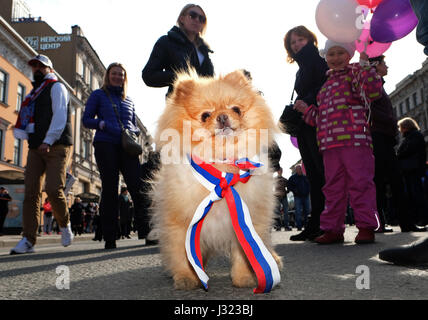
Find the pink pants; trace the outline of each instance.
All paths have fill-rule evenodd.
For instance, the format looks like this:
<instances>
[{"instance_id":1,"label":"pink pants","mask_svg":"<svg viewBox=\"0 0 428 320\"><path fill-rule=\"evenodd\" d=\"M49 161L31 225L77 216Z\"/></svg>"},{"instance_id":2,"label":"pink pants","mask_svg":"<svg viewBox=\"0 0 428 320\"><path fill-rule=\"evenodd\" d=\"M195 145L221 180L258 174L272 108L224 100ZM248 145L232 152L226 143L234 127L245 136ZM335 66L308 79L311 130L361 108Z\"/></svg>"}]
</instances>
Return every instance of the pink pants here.
<instances>
[{"instance_id":1,"label":"pink pants","mask_svg":"<svg viewBox=\"0 0 428 320\"><path fill-rule=\"evenodd\" d=\"M344 222L347 209L348 199L354 212L355 222L358 229L363 229L376 230L380 228L380 222L377 210L375 185L373 180L374 176L374 160L373 151L368 147L342 147L325 151L323 155L326 183L323 190L326 199L325 204L325 208L321 215L320 222L321 229L325 231L343 234L345 230L345 226Z\"/></svg>"}]
</instances>

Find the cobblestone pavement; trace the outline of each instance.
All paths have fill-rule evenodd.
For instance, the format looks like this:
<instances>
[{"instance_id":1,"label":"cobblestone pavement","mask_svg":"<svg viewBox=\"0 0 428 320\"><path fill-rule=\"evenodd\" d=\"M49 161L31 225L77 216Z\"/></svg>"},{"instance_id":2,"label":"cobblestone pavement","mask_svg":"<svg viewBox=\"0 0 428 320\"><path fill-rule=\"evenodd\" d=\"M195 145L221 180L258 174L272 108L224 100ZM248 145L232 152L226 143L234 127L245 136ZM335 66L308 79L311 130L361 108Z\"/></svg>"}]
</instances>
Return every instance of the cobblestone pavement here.
<instances>
[{"instance_id":1,"label":"cobblestone pavement","mask_svg":"<svg viewBox=\"0 0 428 320\"><path fill-rule=\"evenodd\" d=\"M71 300L196 300L243 300L247 301L270 300L324 300L337 299L366 300L389 299L428 299L428 267L407 268L384 263L377 258L378 252L386 248L409 244L414 241L427 236L428 233L400 233L396 227L394 234L377 234L377 241L374 245L357 246L353 241L357 233L356 227L347 228L345 236L345 244L322 246L308 242L290 242L289 237L298 232L273 232L272 237L277 252L283 259L284 267L281 273L282 279L280 286L267 295L253 295L253 288L240 289L232 287L229 272L229 260L221 257L213 259L205 269L210 277L210 291L197 290L186 292L173 290L172 278L163 271L158 247L145 247L144 242L135 239L119 241L117 250L105 251L101 243L88 240L76 241L70 248L62 248L59 243L43 244L36 246L36 254L17 256L9 256L10 247L0 247L0 299ZM69 289L64 286L61 291L57 286L66 283L60 281L66 275L65 270L69 273Z\"/></svg>"}]
</instances>

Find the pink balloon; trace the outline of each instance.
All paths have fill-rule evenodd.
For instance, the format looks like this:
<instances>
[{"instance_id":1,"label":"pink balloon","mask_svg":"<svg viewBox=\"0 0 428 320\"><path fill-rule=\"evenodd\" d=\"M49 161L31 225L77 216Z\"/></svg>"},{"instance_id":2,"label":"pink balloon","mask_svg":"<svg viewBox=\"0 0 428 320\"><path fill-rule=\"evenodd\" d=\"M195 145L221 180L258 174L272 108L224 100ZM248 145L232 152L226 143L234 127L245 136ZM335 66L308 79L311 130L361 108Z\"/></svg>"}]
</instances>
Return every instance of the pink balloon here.
<instances>
[{"instance_id":1,"label":"pink balloon","mask_svg":"<svg viewBox=\"0 0 428 320\"><path fill-rule=\"evenodd\" d=\"M291 143L292 143L294 147L298 149L299 148L297 138L295 137L290 137L291 139Z\"/></svg>"},{"instance_id":2,"label":"pink balloon","mask_svg":"<svg viewBox=\"0 0 428 320\"><path fill-rule=\"evenodd\" d=\"M372 38L370 34L370 29L364 29L360 37L356 42L356 50L361 53L361 52L365 51L367 55L371 58L380 56L381 55L389 49L392 43L385 43L375 42Z\"/></svg>"}]
</instances>

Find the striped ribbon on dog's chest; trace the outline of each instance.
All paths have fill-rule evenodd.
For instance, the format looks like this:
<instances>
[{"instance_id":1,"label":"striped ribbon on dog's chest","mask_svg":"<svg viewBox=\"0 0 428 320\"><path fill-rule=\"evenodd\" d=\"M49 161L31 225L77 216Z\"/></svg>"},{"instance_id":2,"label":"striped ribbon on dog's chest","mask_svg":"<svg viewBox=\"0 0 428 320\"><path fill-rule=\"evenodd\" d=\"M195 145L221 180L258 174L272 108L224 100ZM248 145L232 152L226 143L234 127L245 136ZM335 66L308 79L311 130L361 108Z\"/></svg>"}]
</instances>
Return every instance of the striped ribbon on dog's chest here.
<instances>
[{"instance_id":1,"label":"striped ribbon on dog's chest","mask_svg":"<svg viewBox=\"0 0 428 320\"><path fill-rule=\"evenodd\" d=\"M266 247L254 228L249 210L247 206L233 186L240 182L245 184L250 180L252 170L261 167L261 164L255 163L247 159L239 160L235 162L235 166L242 170L240 175L235 174L223 173L209 164L204 163L193 157L189 158L194 175L199 182L207 188L211 192L209 196L204 199L198 207L188 228L186 240L186 251L188 259L206 290L208 289L208 281L209 279L204 270L202 256L200 246L200 237L204 221L215 202L225 199L227 203L233 227L239 242L248 259L248 260L254 271L258 280L258 286L253 293L269 293L280 281L280 275L277 263Z\"/></svg>"}]
</instances>

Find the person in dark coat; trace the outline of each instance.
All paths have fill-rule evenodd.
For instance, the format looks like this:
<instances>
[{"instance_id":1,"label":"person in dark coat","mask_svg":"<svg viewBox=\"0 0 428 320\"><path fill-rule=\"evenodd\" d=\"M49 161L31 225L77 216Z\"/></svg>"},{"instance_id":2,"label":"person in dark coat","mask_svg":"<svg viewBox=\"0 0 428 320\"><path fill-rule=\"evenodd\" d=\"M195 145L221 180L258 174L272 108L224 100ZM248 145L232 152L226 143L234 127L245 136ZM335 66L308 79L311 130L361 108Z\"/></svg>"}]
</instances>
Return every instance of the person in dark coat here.
<instances>
[{"instance_id":1,"label":"person in dark coat","mask_svg":"<svg viewBox=\"0 0 428 320\"><path fill-rule=\"evenodd\" d=\"M410 246L387 249L379 253L379 259L397 264L415 265L428 263L428 237L425 240L409 245ZM411 4L419 20L417 35L418 41L425 46L424 54L428 55L428 3L423 0L410 0Z\"/></svg>"},{"instance_id":2,"label":"person in dark coat","mask_svg":"<svg viewBox=\"0 0 428 320\"><path fill-rule=\"evenodd\" d=\"M405 191L408 197L412 212L414 215L414 221L418 221L420 224L424 225L428 224L426 202L423 189L423 184L422 179L425 174L426 155L425 142L424 138L416 121L411 118L405 118L398 122L399 129L402 134L404 139L398 148L397 153L401 170L404 177Z\"/></svg>"},{"instance_id":3,"label":"person in dark coat","mask_svg":"<svg viewBox=\"0 0 428 320\"><path fill-rule=\"evenodd\" d=\"M95 241L99 241L101 242L103 238L102 231L102 226L99 209L99 205L95 203L94 210L93 225L95 233L95 235L93 239L91 240Z\"/></svg>"},{"instance_id":4,"label":"person in dark coat","mask_svg":"<svg viewBox=\"0 0 428 320\"><path fill-rule=\"evenodd\" d=\"M288 180L283 177L283 170L281 166L277 172L278 175L275 179L275 195L277 200L277 204L275 210L275 228L277 231L281 231L281 228L284 227L286 232L291 230L289 223L289 217L288 208L289 210L287 194L289 192L287 188Z\"/></svg>"},{"instance_id":5,"label":"person in dark coat","mask_svg":"<svg viewBox=\"0 0 428 320\"><path fill-rule=\"evenodd\" d=\"M402 232L407 232L426 231L422 228L418 228L413 220L408 199L405 195L404 190L403 178L400 171L398 161L395 150L397 143L397 137L399 133L397 127L397 120L394 113L391 101L384 89L380 99L374 101L371 106L370 122L370 127L373 143L373 150L375 158L375 177L377 206L383 229L385 232L385 222L387 204L386 195L386 185L390 184L392 195L392 205L397 211L397 217ZM385 77L389 71L383 56L369 58L370 63L374 64L378 73L381 77Z\"/></svg>"},{"instance_id":6,"label":"person in dark coat","mask_svg":"<svg viewBox=\"0 0 428 320\"><path fill-rule=\"evenodd\" d=\"M0 187L0 236L2 235L4 223L9 211L9 202L13 200L12 199L8 192L4 187Z\"/></svg>"},{"instance_id":7,"label":"person in dark coat","mask_svg":"<svg viewBox=\"0 0 428 320\"><path fill-rule=\"evenodd\" d=\"M132 201L129 196L128 190L126 187L122 187L121 192L119 196L119 206L120 224L121 236L123 240L125 238L130 239L130 234L131 230L130 227L131 223L130 222L132 218L130 209L131 207Z\"/></svg>"},{"instance_id":8,"label":"person in dark coat","mask_svg":"<svg viewBox=\"0 0 428 320\"><path fill-rule=\"evenodd\" d=\"M302 230L303 224L307 218L310 212L310 197L311 189L309 181L303 173L301 165L297 165L295 169L296 173L289 178L287 185L288 189L292 192L294 196L295 210L295 216L296 226L299 231Z\"/></svg>"},{"instance_id":9,"label":"person in dark coat","mask_svg":"<svg viewBox=\"0 0 428 320\"><path fill-rule=\"evenodd\" d=\"M172 93L176 71L187 71L189 67L194 68L198 75L203 76L214 76L214 68L211 60L209 54L213 52L201 37L205 32L207 25L206 15L200 6L192 4L188 4L182 10L177 21L177 25L170 30L167 35L161 37L155 44L149 59L142 73L142 77L146 85L150 87L169 87L168 94Z\"/></svg>"},{"instance_id":10,"label":"person in dark coat","mask_svg":"<svg viewBox=\"0 0 428 320\"><path fill-rule=\"evenodd\" d=\"M70 210L71 228L74 234L77 235L77 234L81 235L83 231L83 217L84 207L79 197L76 197L74 203L71 207Z\"/></svg>"},{"instance_id":11,"label":"person in dark coat","mask_svg":"<svg viewBox=\"0 0 428 320\"><path fill-rule=\"evenodd\" d=\"M299 67L294 88L298 95L297 100L302 100L309 105L316 105L316 98L320 89L327 79L326 72L329 70L325 60L320 57L317 45L317 39L315 35L304 26L299 26L290 30L285 37L284 41L289 63L297 62ZM322 232L320 229L320 216L324 208L325 199L321 189L325 183L323 161L317 143L315 128L303 123L297 136L298 146L311 188L311 200L312 214L303 232L290 238L293 241L301 241L312 240L319 236Z\"/></svg>"},{"instance_id":12,"label":"person in dark coat","mask_svg":"<svg viewBox=\"0 0 428 320\"><path fill-rule=\"evenodd\" d=\"M150 197L150 193L152 189L152 185L151 184L156 172L160 169L161 165L160 156L160 152L151 150L148 155L147 161L141 165L141 170L140 177L142 181L143 185L142 189L142 193L144 200L142 205L145 212L149 215L149 213L152 202ZM155 245L159 242L155 239L146 239L146 245Z\"/></svg>"}]
</instances>

